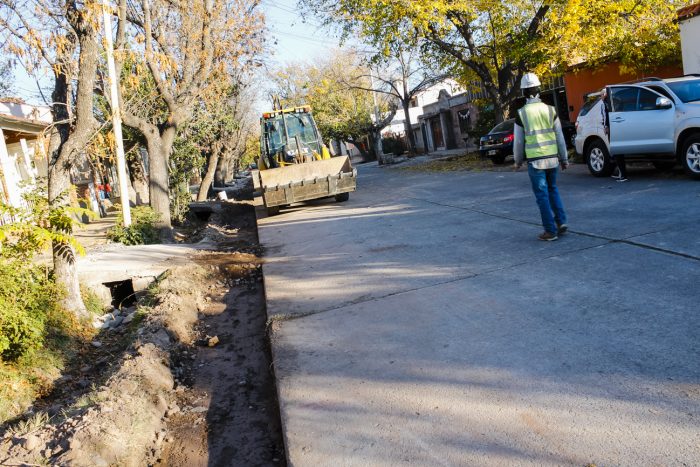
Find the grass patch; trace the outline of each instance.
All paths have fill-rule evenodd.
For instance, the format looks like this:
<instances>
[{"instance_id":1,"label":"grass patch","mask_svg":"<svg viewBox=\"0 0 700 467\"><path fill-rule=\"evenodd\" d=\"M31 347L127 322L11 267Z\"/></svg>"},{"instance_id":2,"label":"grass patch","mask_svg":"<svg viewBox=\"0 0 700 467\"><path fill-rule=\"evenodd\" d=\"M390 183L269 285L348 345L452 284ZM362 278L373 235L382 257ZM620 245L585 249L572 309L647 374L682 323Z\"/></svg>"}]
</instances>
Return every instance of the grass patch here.
<instances>
[{"instance_id":1,"label":"grass patch","mask_svg":"<svg viewBox=\"0 0 700 467\"><path fill-rule=\"evenodd\" d=\"M34 432L49 422L50 418L46 412L40 412L24 420L20 421L9 428L8 427L7 433L14 435L22 435Z\"/></svg>"},{"instance_id":2,"label":"grass patch","mask_svg":"<svg viewBox=\"0 0 700 467\"><path fill-rule=\"evenodd\" d=\"M417 172L442 172L465 171L508 171L512 170L512 163L507 162L501 165L495 165L491 160L480 157L479 153L474 152L461 155L448 157L403 167L398 170L403 170Z\"/></svg>"},{"instance_id":3,"label":"grass patch","mask_svg":"<svg viewBox=\"0 0 700 467\"><path fill-rule=\"evenodd\" d=\"M99 297L93 290L82 284L80 284L80 290L82 298L87 310L93 315L98 316L105 314L105 308L102 301Z\"/></svg>"},{"instance_id":4,"label":"grass patch","mask_svg":"<svg viewBox=\"0 0 700 467\"><path fill-rule=\"evenodd\" d=\"M131 209L132 223L129 227L124 226L123 214L120 209L115 226L107 232L107 236L110 240L121 243L125 245L135 245L159 243L159 233L156 224L161 216L148 206L138 206Z\"/></svg>"}]
</instances>

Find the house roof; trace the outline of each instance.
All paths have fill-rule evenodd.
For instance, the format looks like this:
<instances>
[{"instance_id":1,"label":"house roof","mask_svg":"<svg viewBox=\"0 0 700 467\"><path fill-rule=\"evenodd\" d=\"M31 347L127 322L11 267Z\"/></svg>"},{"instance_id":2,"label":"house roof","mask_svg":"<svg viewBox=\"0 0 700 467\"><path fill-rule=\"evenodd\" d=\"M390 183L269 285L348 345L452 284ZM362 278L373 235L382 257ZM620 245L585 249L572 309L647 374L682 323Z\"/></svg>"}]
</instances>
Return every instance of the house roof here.
<instances>
[{"instance_id":1,"label":"house roof","mask_svg":"<svg viewBox=\"0 0 700 467\"><path fill-rule=\"evenodd\" d=\"M24 133L35 134L42 132L48 125L47 123L36 120L27 119L5 114L0 114L0 129Z\"/></svg>"},{"instance_id":2,"label":"house roof","mask_svg":"<svg viewBox=\"0 0 700 467\"><path fill-rule=\"evenodd\" d=\"M687 6L678 10L677 15L679 21L686 20L700 15L700 2Z\"/></svg>"}]
</instances>

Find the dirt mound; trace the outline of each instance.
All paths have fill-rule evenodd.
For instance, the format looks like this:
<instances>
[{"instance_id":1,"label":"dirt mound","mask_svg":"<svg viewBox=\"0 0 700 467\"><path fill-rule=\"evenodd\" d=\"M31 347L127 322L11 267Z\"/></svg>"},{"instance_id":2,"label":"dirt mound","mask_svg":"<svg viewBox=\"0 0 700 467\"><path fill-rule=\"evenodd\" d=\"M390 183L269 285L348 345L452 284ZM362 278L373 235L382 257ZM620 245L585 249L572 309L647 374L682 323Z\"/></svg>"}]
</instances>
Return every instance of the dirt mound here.
<instances>
[{"instance_id":1,"label":"dirt mound","mask_svg":"<svg viewBox=\"0 0 700 467\"><path fill-rule=\"evenodd\" d=\"M212 273L197 265L172 269L157 285L156 295L147 298L154 306L143 305L138 312L145 315L142 325L136 330L134 343L125 351L117 369L102 386L93 389L52 417L47 425L33 427L26 422L17 429L8 431L0 444L0 452L7 452L7 457L0 460L2 464L35 464L49 462L56 465L96 466L103 465L143 465L148 456L156 452L164 414L172 405L172 391L176 384L170 369L170 354L177 345L192 343L192 327L197 320L198 309L204 306L203 296L199 289L191 287L192 280L213 281ZM96 339L91 344L109 352L108 344Z\"/></svg>"},{"instance_id":2,"label":"dirt mound","mask_svg":"<svg viewBox=\"0 0 700 467\"><path fill-rule=\"evenodd\" d=\"M200 465L285 465L285 459L266 331L266 315L253 206L230 203L212 203L214 212L201 232L201 241L210 241L213 250L193 255L191 265L173 268L159 278L139 301L138 308L115 314L97 338L76 351L79 358L66 371L51 396L37 402L24 421L0 433L0 465L140 466L145 465L189 466Z\"/></svg>"}]
</instances>

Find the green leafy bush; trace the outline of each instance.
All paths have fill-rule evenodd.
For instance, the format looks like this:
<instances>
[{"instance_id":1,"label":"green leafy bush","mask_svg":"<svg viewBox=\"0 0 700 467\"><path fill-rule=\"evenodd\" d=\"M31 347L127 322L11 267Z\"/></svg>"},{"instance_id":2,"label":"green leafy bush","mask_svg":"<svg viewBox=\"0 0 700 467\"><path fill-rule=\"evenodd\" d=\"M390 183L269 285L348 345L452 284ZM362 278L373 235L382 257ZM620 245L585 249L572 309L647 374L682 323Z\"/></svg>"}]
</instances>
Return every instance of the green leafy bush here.
<instances>
[{"instance_id":1,"label":"green leafy bush","mask_svg":"<svg viewBox=\"0 0 700 467\"><path fill-rule=\"evenodd\" d=\"M49 204L45 184L40 180L37 187L23 194L23 207L13 207L0 202L0 214L7 223L0 226L0 423L19 414L32 404L34 400L49 391L53 383L59 376L64 364L76 347L75 342L88 338L96 332L93 327L79 321L74 314L63 309L60 304L64 292L57 286L49 267L36 265L33 256L48 249L53 242L72 245L80 254L82 248L72 235L76 215L93 217L94 213L89 210L68 206L68 192L59 197L55 203Z\"/></svg>"},{"instance_id":2,"label":"green leafy bush","mask_svg":"<svg viewBox=\"0 0 700 467\"><path fill-rule=\"evenodd\" d=\"M486 135L496 124L496 116L492 105L483 103L479 101L478 104L478 116L470 133L474 135L478 144L478 142L480 137Z\"/></svg>"},{"instance_id":3,"label":"green leafy bush","mask_svg":"<svg viewBox=\"0 0 700 467\"><path fill-rule=\"evenodd\" d=\"M153 244L159 242L159 233L156 224L159 219L159 214L154 211L150 206L138 206L131 209L132 224L126 228L124 225L122 212L119 213L116 225L108 233L108 238L115 241L128 245Z\"/></svg>"},{"instance_id":4,"label":"green leafy bush","mask_svg":"<svg viewBox=\"0 0 700 467\"><path fill-rule=\"evenodd\" d=\"M382 149L385 154L393 154L397 156L403 154L407 150L407 146L404 138L396 135L390 135L382 139Z\"/></svg>"},{"instance_id":5,"label":"green leafy bush","mask_svg":"<svg viewBox=\"0 0 700 467\"><path fill-rule=\"evenodd\" d=\"M15 361L20 357L30 354L43 346L47 320L57 312L60 295L54 283L42 268L24 263L16 259L0 258L0 360L7 361Z\"/></svg>"},{"instance_id":6,"label":"green leafy bush","mask_svg":"<svg viewBox=\"0 0 700 467\"><path fill-rule=\"evenodd\" d=\"M65 313L58 305L61 298L61 292L56 285L47 268L37 266L33 260L34 256L47 248L54 242L69 244L79 252L84 251L71 234L75 221L72 214L93 216L92 212L67 205L67 192L58 198L53 205L49 204L45 185L40 181L36 188L23 194L23 207L13 207L0 202L0 214L9 221L0 227L0 361L11 362L30 355L44 346L48 328L62 332L70 329L66 324Z\"/></svg>"}]
</instances>

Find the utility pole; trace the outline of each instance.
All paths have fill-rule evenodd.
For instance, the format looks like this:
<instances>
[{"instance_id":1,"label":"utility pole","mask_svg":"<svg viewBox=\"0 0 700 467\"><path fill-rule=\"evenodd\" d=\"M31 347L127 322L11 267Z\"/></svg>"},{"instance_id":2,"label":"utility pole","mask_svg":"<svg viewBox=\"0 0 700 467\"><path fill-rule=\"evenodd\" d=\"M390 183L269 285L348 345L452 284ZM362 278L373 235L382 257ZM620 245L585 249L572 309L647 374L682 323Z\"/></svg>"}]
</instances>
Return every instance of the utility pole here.
<instances>
[{"instance_id":1,"label":"utility pole","mask_svg":"<svg viewBox=\"0 0 700 467\"><path fill-rule=\"evenodd\" d=\"M382 156L383 152L381 140L381 134L380 129L375 130L377 131L373 131L372 136L374 140L374 148L376 155L378 163L381 166L384 162ZM374 122L374 127L378 129L379 121L380 117L375 88L374 78L372 69L370 67L370 76L372 92L373 102L374 106L373 108L375 121Z\"/></svg>"},{"instance_id":2,"label":"utility pole","mask_svg":"<svg viewBox=\"0 0 700 467\"><path fill-rule=\"evenodd\" d=\"M113 54L112 26L111 19L111 8L108 0L103 0L103 16L106 44L106 50L110 91L113 126L116 144L117 173L119 184L119 189L121 197L122 213L124 225L126 227L131 225L131 218L128 187L126 171L126 165L122 132L122 125L118 92L118 80Z\"/></svg>"},{"instance_id":3,"label":"utility pole","mask_svg":"<svg viewBox=\"0 0 700 467\"><path fill-rule=\"evenodd\" d=\"M379 110L377 101L374 81L373 72L371 68L370 69L370 77L371 81L372 93L374 107L373 107L375 119L375 125L379 123Z\"/></svg>"}]
</instances>

